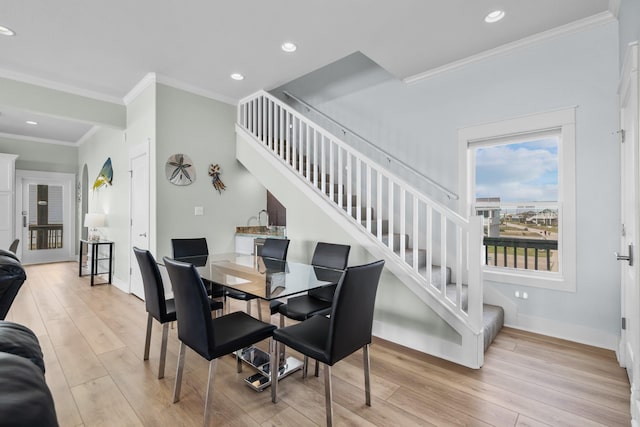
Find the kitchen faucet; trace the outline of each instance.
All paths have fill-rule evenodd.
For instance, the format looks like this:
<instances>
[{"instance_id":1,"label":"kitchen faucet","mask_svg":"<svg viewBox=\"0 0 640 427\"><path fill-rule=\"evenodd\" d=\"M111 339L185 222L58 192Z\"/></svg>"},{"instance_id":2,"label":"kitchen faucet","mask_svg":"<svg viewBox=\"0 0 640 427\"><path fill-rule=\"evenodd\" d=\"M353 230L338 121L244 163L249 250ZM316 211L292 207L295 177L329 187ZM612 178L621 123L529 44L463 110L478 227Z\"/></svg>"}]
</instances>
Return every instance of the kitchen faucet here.
<instances>
[{"instance_id":1,"label":"kitchen faucet","mask_svg":"<svg viewBox=\"0 0 640 427\"><path fill-rule=\"evenodd\" d=\"M261 218L263 213L265 213L267 218L266 226L269 227L269 214L267 210L265 209L264 209L259 212L258 217L259 226L262 226L262 222Z\"/></svg>"}]
</instances>

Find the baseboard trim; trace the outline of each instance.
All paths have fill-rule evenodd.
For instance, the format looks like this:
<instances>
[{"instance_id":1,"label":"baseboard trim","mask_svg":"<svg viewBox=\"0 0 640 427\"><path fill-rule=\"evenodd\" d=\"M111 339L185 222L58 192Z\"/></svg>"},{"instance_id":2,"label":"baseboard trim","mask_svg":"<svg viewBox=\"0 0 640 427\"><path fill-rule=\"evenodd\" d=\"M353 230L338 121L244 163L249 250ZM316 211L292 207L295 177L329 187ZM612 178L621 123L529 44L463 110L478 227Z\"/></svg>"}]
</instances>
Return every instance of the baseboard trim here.
<instances>
[{"instance_id":1,"label":"baseboard trim","mask_svg":"<svg viewBox=\"0 0 640 427\"><path fill-rule=\"evenodd\" d=\"M518 312L515 323L506 323L504 325L512 328L575 342L596 347L608 349L614 351L618 349L619 336L602 331L579 325L566 323L534 316L529 316Z\"/></svg>"}]
</instances>

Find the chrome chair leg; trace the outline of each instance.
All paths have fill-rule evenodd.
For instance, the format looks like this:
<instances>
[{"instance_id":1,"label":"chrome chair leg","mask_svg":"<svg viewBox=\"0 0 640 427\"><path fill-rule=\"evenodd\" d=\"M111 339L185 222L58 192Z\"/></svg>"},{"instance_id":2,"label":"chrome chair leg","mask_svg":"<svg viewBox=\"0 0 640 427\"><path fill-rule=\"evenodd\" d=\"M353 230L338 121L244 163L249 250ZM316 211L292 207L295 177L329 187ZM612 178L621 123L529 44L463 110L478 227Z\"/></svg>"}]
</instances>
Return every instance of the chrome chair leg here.
<instances>
[{"instance_id":1,"label":"chrome chair leg","mask_svg":"<svg viewBox=\"0 0 640 427\"><path fill-rule=\"evenodd\" d=\"M285 345L280 342L277 344L278 348L278 354L280 362L283 363L285 362ZM285 318L286 317L281 314L280 315L280 320L279 325L280 323L280 328L284 328L285 326Z\"/></svg>"},{"instance_id":2,"label":"chrome chair leg","mask_svg":"<svg viewBox=\"0 0 640 427\"><path fill-rule=\"evenodd\" d=\"M369 344L366 344L363 348L364 375L365 379L365 391L366 405L371 407L371 401L370 378L370 365L369 348Z\"/></svg>"},{"instance_id":3,"label":"chrome chair leg","mask_svg":"<svg viewBox=\"0 0 640 427\"><path fill-rule=\"evenodd\" d=\"M158 379L164 378L165 372L165 365L167 349L167 344L169 328L169 323L165 323L161 326L163 326L161 347L159 364Z\"/></svg>"},{"instance_id":4,"label":"chrome chair leg","mask_svg":"<svg viewBox=\"0 0 640 427\"><path fill-rule=\"evenodd\" d=\"M246 313L250 315L252 315L251 304L250 305L250 300L246 301Z\"/></svg>"},{"instance_id":5,"label":"chrome chair leg","mask_svg":"<svg viewBox=\"0 0 640 427\"><path fill-rule=\"evenodd\" d=\"M308 356L305 355L303 361L303 379L308 377L307 376L308 369L308 365L309 359L308 361Z\"/></svg>"},{"instance_id":6,"label":"chrome chair leg","mask_svg":"<svg viewBox=\"0 0 640 427\"><path fill-rule=\"evenodd\" d=\"M217 359L214 359L209 362L209 370L205 400L203 427L210 427L210 420L212 412L213 412L211 408L213 399L213 391L215 374L217 366Z\"/></svg>"},{"instance_id":7,"label":"chrome chair leg","mask_svg":"<svg viewBox=\"0 0 640 427\"><path fill-rule=\"evenodd\" d=\"M258 319L262 321L262 312L260 299L256 299L257 308L258 314Z\"/></svg>"},{"instance_id":8,"label":"chrome chair leg","mask_svg":"<svg viewBox=\"0 0 640 427\"><path fill-rule=\"evenodd\" d=\"M326 415L327 427L332 427L333 412L332 399L332 392L331 369L331 365L325 365L324 368L325 392L326 410Z\"/></svg>"},{"instance_id":9,"label":"chrome chair leg","mask_svg":"<svg viewBox=\"0 0 640 427\"><path fill-rule=\"evenodd\" d=\"M241 349L236 351L236 357L237 369L237 373L241 373L242 371L242 354L243 350Z\"/></svg>"},{"instance_id":10,"label":"chrome chair leg","mask_svg":"<svg viewBox=\"0 0 640 427\"><path fill-rule=\"evenodd\" d=\"M271 386L271 395L273 403L277 403L277 395L278 379L279 367L278 346L278 342L272 338L270 340L270 364Z\"/></svg>"},{"instance_id":11,"label":"chrome chair leg","mask_svg":"<svg viewBox=\"0 0 640 427\"><path fill-rule=\"evenodd\" d=\"M173 404L180 400L180 395L182 379L184 367L185 356L185 352L186 348L185 344L181 341L180 343L176 375L174 390Z\"/></svg>"},{"instance_id":12,"label":"chrome chair leg","mask_svg":"<svg viewBox=\"0 0 640 427\"><path fill-rule=\"evenodd\" d=\"M152 328L153 318L150 313L148 315L147 324L146 335L144 353L143 360L148 360L149 358L150 345Z\"/></svg>"}]
</instances>

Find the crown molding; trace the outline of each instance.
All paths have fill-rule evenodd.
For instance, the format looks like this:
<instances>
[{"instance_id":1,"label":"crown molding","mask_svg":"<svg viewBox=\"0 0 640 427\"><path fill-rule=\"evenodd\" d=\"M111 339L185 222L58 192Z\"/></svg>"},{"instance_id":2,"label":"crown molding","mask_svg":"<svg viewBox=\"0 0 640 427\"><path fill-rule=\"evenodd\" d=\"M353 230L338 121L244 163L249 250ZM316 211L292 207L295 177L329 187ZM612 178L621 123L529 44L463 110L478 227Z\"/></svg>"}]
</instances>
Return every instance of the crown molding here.
<instances>
[{"instance_id":1,"label":"crown molding","mask_svg":"<svg viewBox=\"0 0 640 427\"><path fill-rule=\"evenodd\" d=\"M117 97L72 86L50 80L24 74L0 68L0 78L3 78L42 87L53 90L59 91L93 99L100 101L122 105L123 103L121 99Z\"/></svg>"},{"instance_id":2,"label":"crown molding","mask_svg":"<svg viewBox=\"0 0 640 427\"><path fill-rule=\"evenodd\" d=\"M157 83L159 83L197 95L212 99L221 102L235 106L238 104L238 100L233 98L210 91L185 83L163 75L157 74Z\"/></svg>"},{"instance_id":3,"label":"crown molding","mask_svg":"<svg viewBox=\"0 0 640 427\"><path fill-rule=\"evenodd\" d=\"M100 130L101 128L100 126L94 125L73 145L79 146L78 147L82 145Z\"/></svg>"},{"instance_id":4,"label":"crown molding","mask_svg":"<svg viewBox=\"0 0 640 427\"><path fill-rule=\"evenodd\" d=\"M77 147L77 144L72 142L45 138L33 137L22 135L6 133L0 133L0 138L4 138L24 141L51 144L69 146L73 147Z\"/></svg>"},{"instance_id":5,"label":"crown molding","mask_svg":"<svg viewBox=\"0 0 640 427\"><path fill-rule=\"evenodd\" d=\"M460 68L494 57L522 49L534 44L603 25L618 21L611 11L606 11L595 15L521 39L468 57L415 75L404 78L402 81L407 84L413 84L456 69Z\"/></svg>"},{"instance_id":6,"label":"crown molding","mask_svg":"<svg viewBox=\"0 0 640 427\"><path fill-rule=\"evenodd\" d=\"M236 106L238 101L232 98L191 85L158 73L150 72L138 83L135 85L123 99L124 104L128 106L136 98L146 89L151 85L159 83L170 87L201 96L231 105Z\"/></svg>"},{"instance_id":7,"label":"crown molding","mask_svg":"<svg viewBox=\"0 0 640 427\"><path fill-rule=\"evenodd\" d=\"M621 0L609 0L609 6L608 8L612 15L616 18L618 18L619 14L619 7L620 9Z\"/></svg>"},{"instance_id":8,"label":"crown molding","mask_svg":"<svg viewBox=\"0 0 640 427\"><path fill-rule=\"evenodd\" d=\"M145 89L151 85L156 83L157 78L155 73L151 72L143 77L124 97L121 102L123 102L126 107L139 96Z\"/></svg>"}]
</instances>

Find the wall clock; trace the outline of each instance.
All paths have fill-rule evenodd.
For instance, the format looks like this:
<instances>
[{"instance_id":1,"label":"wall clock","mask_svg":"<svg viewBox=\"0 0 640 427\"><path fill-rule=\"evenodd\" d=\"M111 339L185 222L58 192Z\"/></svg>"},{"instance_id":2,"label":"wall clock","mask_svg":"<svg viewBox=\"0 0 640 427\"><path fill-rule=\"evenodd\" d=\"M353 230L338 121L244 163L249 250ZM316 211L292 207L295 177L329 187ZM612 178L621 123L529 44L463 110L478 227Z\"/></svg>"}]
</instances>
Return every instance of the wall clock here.
<instances>
[{"instance_id":1,"label":"wall clock","mask_svg":"<svg viewBox=\"0 0 640 427\"><path fill-rule=\"evenodd\" d=\"M195 181L196 175L195 168L190 158L184 154L172 154L169 158L165 166L165 171L167 179L174 185L183 186L189 185Z\"/></svg>"}]
</instances>

